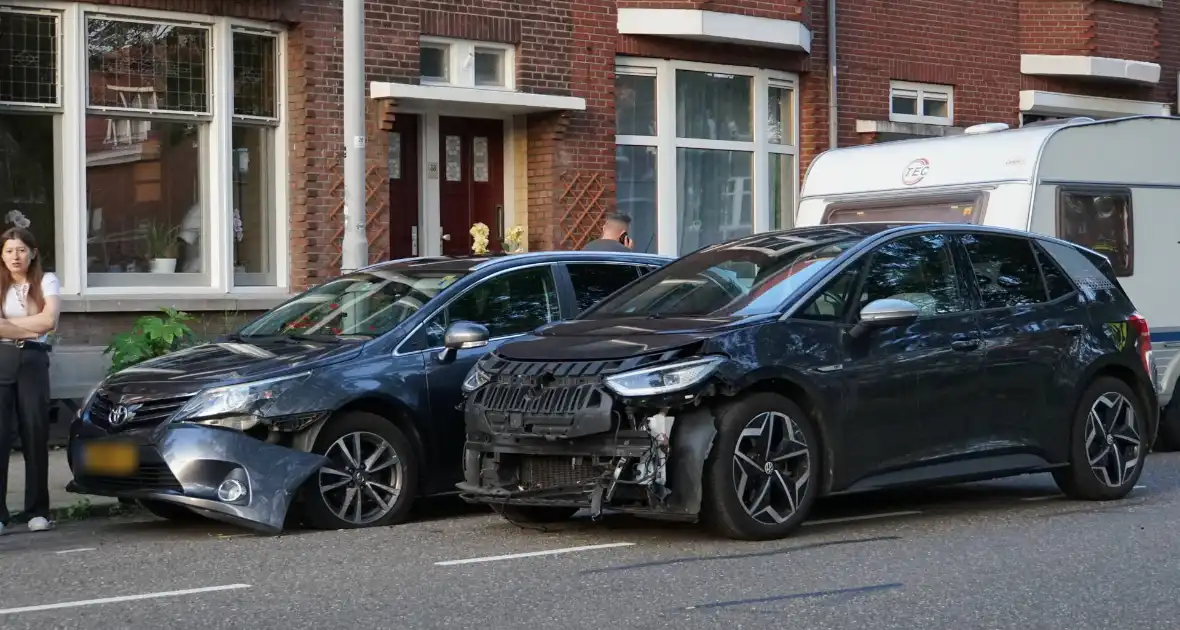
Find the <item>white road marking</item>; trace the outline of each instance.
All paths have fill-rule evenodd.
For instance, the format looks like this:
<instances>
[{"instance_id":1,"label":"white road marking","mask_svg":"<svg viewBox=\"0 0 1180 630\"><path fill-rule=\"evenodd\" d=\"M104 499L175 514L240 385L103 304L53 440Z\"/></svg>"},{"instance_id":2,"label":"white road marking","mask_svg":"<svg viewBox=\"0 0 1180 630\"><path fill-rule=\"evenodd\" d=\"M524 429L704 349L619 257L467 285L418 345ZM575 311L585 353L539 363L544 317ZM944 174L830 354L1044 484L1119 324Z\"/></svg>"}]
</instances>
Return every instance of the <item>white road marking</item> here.
<instances>
[{"instance_id":1,"label":"white road marking","mask_svg":"<svg viewBox=\"0 0 1180 630\"><path fill-rule=\"evenodd\" d=\"M77 548L75 549L70 549L54 552L59 555L65 554L82 552L91 551L95 551L97 548Z\"/></svg>"},{"instance_id":2,"label":"white road marking","mask_svg":"<svg viewBox=\"0 0 1180 630\"><path fill-rule=\"evenodd\" d=\"M1148 486L1142 485L1135 485L1133 489L1146 489L1147 487Z\"/></svg>"},{"instance_id":3,"label":"white road marking","mask_svg":"<svg viewBox=\"0 0 1180 630\"><path fill-rule=\"evenodd\" d=\"M448 566L496 561L538 556L553 555L582 551L630 546L636 544L631 542L605 544L582 546L504 555L435 562L435 566Z\"/></svg>"},{"instance_id":4,"label":"white road marking","mask_svg":"<svg viewBox=\"0 0 1180 630\"><path fill-rule=\"evenodd\" d=\"M250 584L232 584L226 585L152 593L96 599L75 601L16 608L0 609L0 615L6 615L94 605L132 601L157 598L174 597L184 595L247 588L251 588Z\"/></svg>"},{"instance_id":5,"label":"white road marking","mask_svg":"<svg viewBox=\"0 0 1180 630\"><path fill-rule=\"evenodd\" d=\"M805 521L801 526L810 526L868 520L901 516L918 515L924 513L921 511L913 510L911 511L904 511L885 513L826 519L810 521Z\"/></svg>"}]
</instances>

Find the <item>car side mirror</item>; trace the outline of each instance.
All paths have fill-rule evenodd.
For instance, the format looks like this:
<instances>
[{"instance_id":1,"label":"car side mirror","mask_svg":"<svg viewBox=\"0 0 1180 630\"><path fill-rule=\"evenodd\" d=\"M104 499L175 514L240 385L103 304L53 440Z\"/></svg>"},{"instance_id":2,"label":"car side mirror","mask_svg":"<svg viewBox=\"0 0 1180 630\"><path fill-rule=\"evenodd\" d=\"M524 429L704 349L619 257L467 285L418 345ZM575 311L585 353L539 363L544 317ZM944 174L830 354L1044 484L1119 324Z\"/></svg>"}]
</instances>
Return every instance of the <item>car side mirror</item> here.
<instances>
[{"instance_id":1,"label":"car side mirror","mask_svg":"<svg viewBox=\"0 0 1180 630\"><path fill-rule=\"evenodd\" d=\"M892 299L877 299L862 308L859 315L859 320L850 332L850 336L857 337L872 329L906 325L916 321L920 314L919 308L914 304L906 300Z\"/></svg>"},{"instance_id":2,"label":"car side mirror","mask_svg":"<svg viewBox=\"0 0 1180 630\"><path fill-rule=\"evenodd\" d=\"M453 360L459 350L487 346L489 338L489 331L485 326L469 321L461 321L451 324L444 333L443 349L438 356L439 360L443 362Z\"/></svg>"}]
</instances>

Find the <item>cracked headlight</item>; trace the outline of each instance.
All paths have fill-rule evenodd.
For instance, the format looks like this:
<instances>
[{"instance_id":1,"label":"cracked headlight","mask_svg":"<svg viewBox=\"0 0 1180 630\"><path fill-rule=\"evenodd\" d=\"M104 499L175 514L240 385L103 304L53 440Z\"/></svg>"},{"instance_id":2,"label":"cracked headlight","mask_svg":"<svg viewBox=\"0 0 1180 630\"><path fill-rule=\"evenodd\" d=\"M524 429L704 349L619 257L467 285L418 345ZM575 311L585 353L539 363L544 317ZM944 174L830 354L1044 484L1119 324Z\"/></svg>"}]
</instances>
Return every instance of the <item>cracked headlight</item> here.
<instances>
[{"instance_id":1,"label":"cracked headlight","mask_svg":"<svg viewBox=\"0 0 1180 630\"><path fill-rule=\"evenodd\" d=\"M660 395L671 393L691 387L706 379L726 358L721 356L707 356L659 366L626 372L605 378L605 385L619 396L634 397Z\"/></svg>"},{"instance_id":2,"label":"cracked headlight","mask_svg":"<svg viewBox=\"0 0 1180 630\"><path fill-rule=\"evenodd\" d=\"M300 385L310 376L310 371L298 374L227 386L210 388L199 393L180 409L173 418L174 422L185 421L230 428L244 431L256 425L260 416L265 416L269 406L285 392Z\"/></svg>"},{"instance_id":3,"label":"cracked headlight","mask_svg":"<svg viewBox=\"0 0 1180 630\"><path fill-rule=\"evenodd\" d=\"M469 371L461 386L462 390L465 394L470 393L490 382L491 378L489 374L485 371L476 363Z\"/></svg>"}]
</instances>

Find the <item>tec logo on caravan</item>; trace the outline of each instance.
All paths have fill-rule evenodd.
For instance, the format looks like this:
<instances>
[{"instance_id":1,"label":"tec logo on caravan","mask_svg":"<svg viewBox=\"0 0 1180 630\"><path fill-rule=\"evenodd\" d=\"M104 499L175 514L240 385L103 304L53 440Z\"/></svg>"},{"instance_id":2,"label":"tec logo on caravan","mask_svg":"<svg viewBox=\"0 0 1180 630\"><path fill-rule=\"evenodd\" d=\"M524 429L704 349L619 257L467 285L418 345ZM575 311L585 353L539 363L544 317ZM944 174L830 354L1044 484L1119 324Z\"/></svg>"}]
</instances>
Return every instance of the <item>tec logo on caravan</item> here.
<instances>
[{"instance_id":1,"label":"tec logo on caravan","mask_svg":"<svg viewBox=\"0 0 1180 630\"><path fill-rule=\"evenodd\" d=\"M907 186L911 186L921 182L929 172L930 168L930 162L925 158L918 158L907 164L903 170L902 177L902 183Z\"/></svg>"}]
</instances>

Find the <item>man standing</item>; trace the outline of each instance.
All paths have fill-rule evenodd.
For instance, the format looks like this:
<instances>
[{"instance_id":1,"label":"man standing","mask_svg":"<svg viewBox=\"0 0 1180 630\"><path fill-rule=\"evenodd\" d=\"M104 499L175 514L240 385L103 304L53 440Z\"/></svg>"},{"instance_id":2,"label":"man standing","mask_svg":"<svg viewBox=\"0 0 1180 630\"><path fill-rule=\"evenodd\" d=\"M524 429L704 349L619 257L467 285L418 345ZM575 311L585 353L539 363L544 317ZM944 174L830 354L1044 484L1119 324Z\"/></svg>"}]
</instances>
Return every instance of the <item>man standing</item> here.
<instances>
[{"instance_id":1,"label":"man standing","mask_svg":"<svg viewBox=\"0 0 1180 630\"><path fill-rule=\"evenodd\" d=\"M631 220L629 216L621 214L612 214L607 217L604 223L603 232L600 238L586 244L582 250L615 251L630 251L633 243L628 233Z\"/></svg>"}]
</instances>

